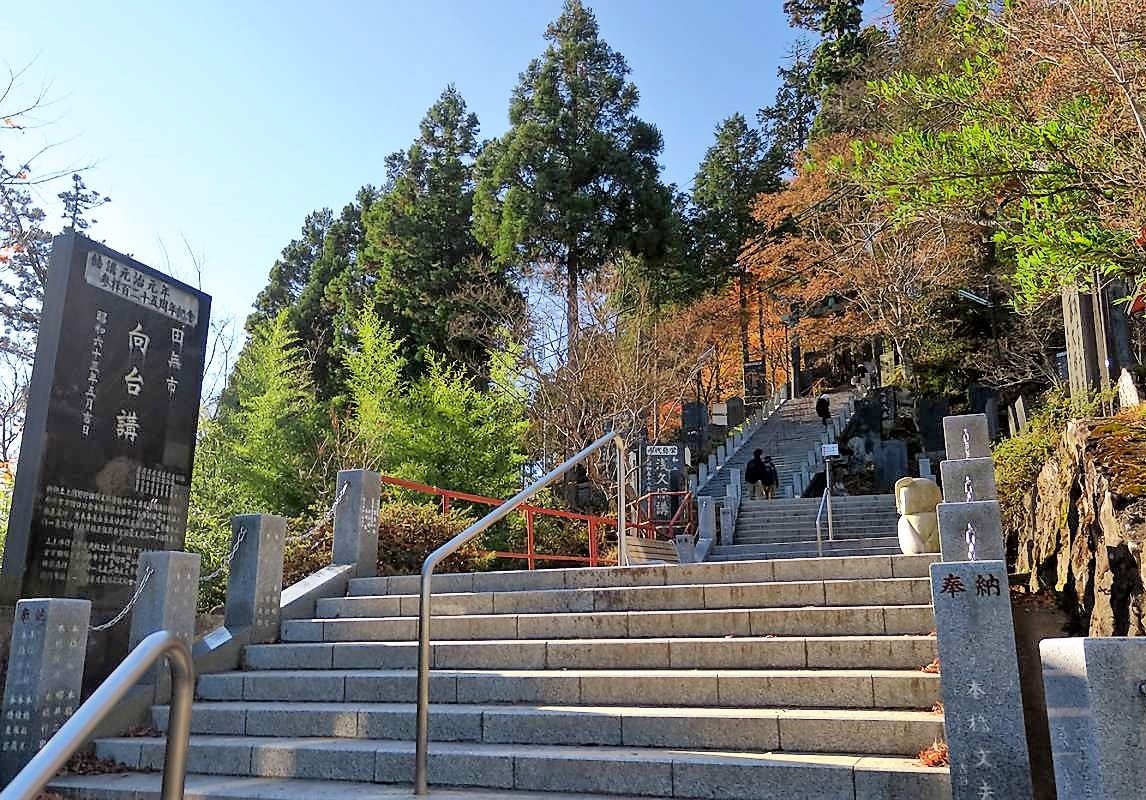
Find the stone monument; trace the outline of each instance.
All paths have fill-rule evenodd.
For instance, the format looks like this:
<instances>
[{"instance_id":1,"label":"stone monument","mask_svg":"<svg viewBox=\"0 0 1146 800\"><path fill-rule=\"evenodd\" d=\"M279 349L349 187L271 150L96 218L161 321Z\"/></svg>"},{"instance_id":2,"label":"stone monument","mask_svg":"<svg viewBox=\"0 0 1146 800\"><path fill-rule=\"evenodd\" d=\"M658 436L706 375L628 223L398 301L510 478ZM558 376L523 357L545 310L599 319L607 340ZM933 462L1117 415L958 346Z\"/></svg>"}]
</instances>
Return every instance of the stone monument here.
<instances>
[{"instance_id":1,"label":"stone monument","mask_svg":"<svg viewBox=\"0 0 1146 800\"><path fill-rule=\"evenodd\" d=\"M20 597L81 597L91 600L93 623L103 623L116 614L131 597L141 551L183 549L208 329L210 297L107 247L70 232L54 240L2 571L2 587L7 606ZM128 651L128 626L120 625L89 637L87 686L95 685Z\"/></svg>"}]
</instances>

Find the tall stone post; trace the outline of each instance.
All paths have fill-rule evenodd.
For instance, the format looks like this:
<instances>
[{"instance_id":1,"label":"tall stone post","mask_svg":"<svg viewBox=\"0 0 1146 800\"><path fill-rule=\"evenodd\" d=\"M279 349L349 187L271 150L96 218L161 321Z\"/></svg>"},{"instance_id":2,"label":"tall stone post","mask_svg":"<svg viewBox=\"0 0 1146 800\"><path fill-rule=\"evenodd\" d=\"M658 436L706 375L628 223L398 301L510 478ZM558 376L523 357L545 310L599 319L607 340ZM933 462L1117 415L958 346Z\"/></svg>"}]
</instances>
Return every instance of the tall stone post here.
<instances>
[{"instance_id":1,"label":"tall stone post","mask_svg":"<svg viewBox=\"0 0 1146 800\"><path fill-rule=\"evenodd\" d=\"M708 496L700 496L696 497L698 517L698 539L716 539L716 509L715 498Z\"/></svg>"},{"instance_id":2,"label":"tall stone post","mask_svg":"<svg viewBox=\"0 0 1146 800\"><path fill-rule=\"evenodd\" d=\"M80 703L87 642L91 617L91 601L72 599L26 599L17 602L13 625L3 703L3 734L0 738L0 782L10 781L71 716Z\"/></svg>"},{"instance_id":3,"label":"tall stone post","mask_svg":"<svg viewBox=\"0 0 1146 800\"><path fill-rule=\"evenodd\" d=\"M1096 638L1045 639L1041 643L1041 656L1054 763L1055 784L1059 800L1097 800L1101 798L1140 798L1146 796L1146 762L1142 757L1143 733L1146 729L1146 700L1143 695L1143 677L1146 673L1146 640L1139 638L1111 637Z\"/></svg>"},{"instance_id":4,"label":"tall stone post","mask_svg":"<svg viewBox=\"0 0 1146 800\"><path fill-rule=\"evenodd\" d=\"M283 574L283 556L286 528L286 518L272 515L240 515L232 520L232 542L239 542L230 566L225 607L225 627L232 631L249 630L249 644L275 642L279 634L281 597Z\"/></svg>"},{"instance_id":5,"label":"tall stone post","mask_svg":"<svg viewBox=\"0 0 1146 800\"><path fill-rule=\"evenodd\" d=\"M379 473L368 470L343 470L338 473L336 497L342 498L335 512L333 555L332 564L349 564L355 566L355 577L369 577L377 574L378 540L378 520L381 486Z\"/></svg>"},{"instance_id":6,"label":"tall stone post","mask_svg":"<svg viewBox=\"0 0 1146 800\"><path fill-rule=\"evenodd\" d=\"M146 636L161 630L168 630L191 647L194 634L201 558L199 554L180 551L145 551L140 554L136 583L137 587L143 584L139 597L131 613L129 649L134 649ZM166 685L166 667L160 665L150 671L145 681L152 684Z\"/></svg>"},{"instance_id":7,"label":"tall stone post","mask_svg":"<svg viewBox=\"0 0 1146 800\"><path fill-rule=\"evenodd\" d=\"M1033 790L999 507L995 499L988 419L985 414L945 417L943 423L947 460L941 464L945 501L937 506L943 562L931 564L931 579L940 661L946 735L950 753L952 800L982 800L986 798L1029 800Z\"/></svg>"}]
</instances>

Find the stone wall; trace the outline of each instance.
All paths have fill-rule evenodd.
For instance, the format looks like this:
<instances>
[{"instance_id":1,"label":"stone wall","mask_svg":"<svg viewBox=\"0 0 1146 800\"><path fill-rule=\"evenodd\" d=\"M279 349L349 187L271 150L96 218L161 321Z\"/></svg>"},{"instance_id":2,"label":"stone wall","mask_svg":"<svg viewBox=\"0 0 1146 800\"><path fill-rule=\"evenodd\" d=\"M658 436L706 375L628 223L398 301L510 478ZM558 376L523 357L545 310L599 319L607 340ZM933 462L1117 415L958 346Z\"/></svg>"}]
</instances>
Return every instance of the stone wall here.
<instances>
[{"instance_id":1,"label":"stone wall","mask_svg":"<svg viewBox=\"0 0 1146 800\"><path fill-rule=\"evenodd\" d=\"M1005 522L1010 559L1017 573L1028 573L1031 591L1054 589L1072 619L1073 634L1096 636L1146 636L1146 611L1142 589L1146 574L1141 550L1146 537L1146 423L1140 415L1126 415L1108 419L1081 420L1070 422L1060 442L1041 469L1035 484L1018 498L1009 498Z\"/></svg>"}]
</instances>

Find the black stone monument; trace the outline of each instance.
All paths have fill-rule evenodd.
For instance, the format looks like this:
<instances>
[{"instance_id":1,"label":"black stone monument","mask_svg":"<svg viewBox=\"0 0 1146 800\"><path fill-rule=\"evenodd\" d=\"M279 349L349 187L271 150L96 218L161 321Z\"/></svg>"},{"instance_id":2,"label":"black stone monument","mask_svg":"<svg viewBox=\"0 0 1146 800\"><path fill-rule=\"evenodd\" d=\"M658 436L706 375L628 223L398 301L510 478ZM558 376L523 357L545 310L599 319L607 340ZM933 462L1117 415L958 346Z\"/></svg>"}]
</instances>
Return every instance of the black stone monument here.
<instances>
[{"instance_id":1,"label":"black stone monument","mask_svg":"<svg viewBox=\"0 0 1146 800\"><path fill-rule=\"evenodd\" d=\"M683 490L686 467L684 457L685 446L681 444L667 444L647 443L642 446L641 483L642 496L654 493L671 492L678 492ZM649 504L650 518L659 521L668 521L673 517L680 503L681 496L661 496L652 498Z\"/></svg>"},{"instance_id":2,"label":"black stone monument","mask_svg":"<svg viewBox=\"0 0 1146 800\"><path fill-rule=\"evenodd\" d=\"M19 598L44 597L84 598L92 602L93 625L105 622L125 606L132 594L140 551L183 549L209 319L211 297L102 245L70 232L54 239L1 576L7 605ZM126 621L89 638L86 684L89 688L114 668L126 653L130 625Z\"/></svg>"}]
</instances>

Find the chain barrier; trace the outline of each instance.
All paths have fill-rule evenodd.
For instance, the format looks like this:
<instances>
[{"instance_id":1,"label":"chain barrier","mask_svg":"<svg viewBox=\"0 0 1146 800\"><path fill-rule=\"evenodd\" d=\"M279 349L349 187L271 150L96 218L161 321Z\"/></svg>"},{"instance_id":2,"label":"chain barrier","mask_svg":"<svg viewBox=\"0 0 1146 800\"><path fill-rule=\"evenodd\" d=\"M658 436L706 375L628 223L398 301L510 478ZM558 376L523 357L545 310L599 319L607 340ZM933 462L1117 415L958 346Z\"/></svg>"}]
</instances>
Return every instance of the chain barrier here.
<instances>
[{"instance_id":1,"label":"chain barrier","mask_svg":"<svg viewBox=\"0 0 1146 800\"><path fill-rule=\"evenodd\" d=\"M206 583L216 578L229 568L246 536L247 532L246 527L240 527L238 534L225 560L221 563L217 569L207 575L201 577L199 581L200 584Z\"/></svg>"},{"instance_id":2,"label":"chain barrier","mask_svg":"<svg viewBox=\"0 0 1146 800\"><path fill-rule=\"evenodd\" d=\"M962 441L966 460L971 458L971 447L970 434L968 428L964 427L962 430Z\"/></svg>"},{"instance_id":3,"label":"chain barrier","mask_svg":"<svg viewBox=\"0 0 1146 800\"><path fill-rule=\"evenodd\" d=\"M976 531L972 523L968 521L966 532L966 540L968 548L968 561L977 561L976 535Z\"/></svg>"},{"instance_id":4,"label":"chain barrier","mask_svg":"<svg viewBox=\"0 0 1146 800\"><path fill-rule=\"evenodd\" d=\"M974 487L972 478L969 474L965 477L964 486L965 498L966 502L974 502Z\"/></svg>"},{"instance_id":5,"label":"chain barrier","mask_svg":"<svg viewBox=\"0 0 1146 800\"><path fill-rule=\"evenodd\" d=\"M129 614L140 598L145 587L154 573L154 569L149 565L146 569L142 578L133 595L123 609L119 612L111 619L106 622L99 625L90 625L89 628L91 632L99 632L107 630L115 626Z\"/></svg>"}]
</instances>

